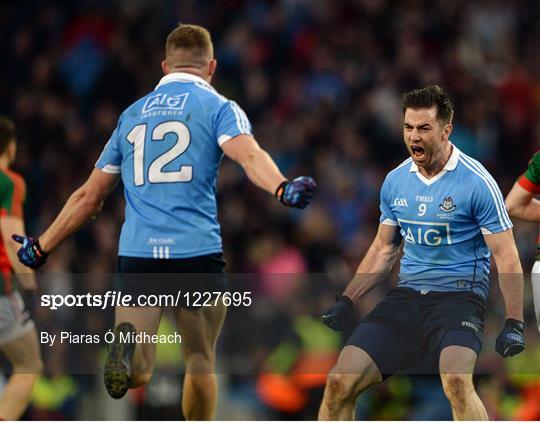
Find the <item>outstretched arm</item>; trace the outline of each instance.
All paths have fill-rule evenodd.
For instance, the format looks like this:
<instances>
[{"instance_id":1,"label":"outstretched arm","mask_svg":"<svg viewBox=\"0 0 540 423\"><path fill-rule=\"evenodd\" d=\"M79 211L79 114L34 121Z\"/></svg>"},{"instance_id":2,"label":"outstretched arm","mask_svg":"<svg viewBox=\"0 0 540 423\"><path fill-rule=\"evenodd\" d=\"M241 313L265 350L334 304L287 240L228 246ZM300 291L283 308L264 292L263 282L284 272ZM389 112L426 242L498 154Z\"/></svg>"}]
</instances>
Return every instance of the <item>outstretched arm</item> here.
<instances>
[{"instance_id":1,"label":"outstretched arm","mask_svg":"<svg viewBox=\"0 0 540 423\"><path fill-rule=\"evenodd\" d=\"M540 222L540 201L535 198L535 193L527 190L518 182L516 182L506 198L505 202L510 216L516 218L532 222Z\"/></svg>"},{"instance_id":2,"label":"outstretched arm","mask_svg":"<svg viewBox=\"0 0 540 423\"><path fill-rule=\"evenodd\" d=\"M286 180L273 160L267 152L263 150L255 140L251 136L245 135L240 135L222 144L221 147L225 155L241 165L250 181L273 195L276 191L279 185Z\"/></svg>"},{"instance_id":3,"label":"outstretched arm","mask_svg":"<svg viewBox=\"0 0 540 423\"><path fill-rule=\"evenodd\" d=\"M314 180L310 177L300 177L288 182L268 153L262 149L252 136L241 134L221 144L221 148L227 156L241 165L251 182L275 196L285 205L290 207L303 208L308 205L316 188Z\"/></svg>"},{"instance_id":4,"label":"outstretched arm","mask_svg":"<svg viewBox=\"0 0 540 423\"><path fill-rule=\"evenodd\" d=\"M11 235L14 240L22 245L17 252L20 262L30 268L37 269L45 264L48 253L58 246L61 242L85 224L100 211L104 200L117 184L120 178L118 174L110 174L95 168L89 178L83 185L72 194L57 217L41 237L37 239L16 234Z\"/></svg>"},{"instance_id":5,"label":"outstretched arm","mask_svg":"<svg viewBox=\"0 0 540 423\"><path fill-rule=\"evenodd\" d=\"M83 226L101 210L104 200L112 191L116 186L121 176L117 174L109 174L98 169L94 169L87 181L71 195L59 214L50 226L39 239L41 249L45 252L49 253L55 248L64 240Z\"/></svg>"}]
</instances>

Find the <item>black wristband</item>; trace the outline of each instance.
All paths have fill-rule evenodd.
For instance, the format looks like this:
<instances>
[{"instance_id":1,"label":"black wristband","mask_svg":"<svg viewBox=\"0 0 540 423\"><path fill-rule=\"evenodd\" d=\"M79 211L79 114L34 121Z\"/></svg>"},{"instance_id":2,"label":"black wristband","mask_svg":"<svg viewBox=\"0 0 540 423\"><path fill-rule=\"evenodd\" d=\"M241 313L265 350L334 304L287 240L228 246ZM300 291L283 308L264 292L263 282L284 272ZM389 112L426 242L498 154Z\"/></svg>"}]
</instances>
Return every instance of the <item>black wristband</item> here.
<instances>
[{"instance_id":1,"label":"black wristband","mask_svg":"<svg viewBox=\"0 0 540 423\"><path fill-rule=\"evenodd\" d=\"M286 186L288 182L286 179L285 181L281 182L277 188L274 194L275 197L281 201L284 192L285 184Z\"/></svg>"},{"instance_id":2,"label":"black wristband","mask_svg":"<svg viewBox=\"0 0 540 423\"><path fill-rule=\"evenodd\" d=\"M40 245L39 240L40 239L36 239L35 246L37 251L41 257L46 258L48 255L48 253L43 250Z\"/></svg>"}]
</instances>

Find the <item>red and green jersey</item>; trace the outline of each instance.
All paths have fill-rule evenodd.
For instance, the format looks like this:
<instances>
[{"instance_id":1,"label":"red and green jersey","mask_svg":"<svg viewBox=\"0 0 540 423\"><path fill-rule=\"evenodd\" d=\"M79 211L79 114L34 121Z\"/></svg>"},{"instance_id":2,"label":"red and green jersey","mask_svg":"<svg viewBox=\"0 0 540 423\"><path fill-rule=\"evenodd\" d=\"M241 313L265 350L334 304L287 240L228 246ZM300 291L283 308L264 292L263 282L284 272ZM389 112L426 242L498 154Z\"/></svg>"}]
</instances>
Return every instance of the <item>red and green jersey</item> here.
<instances>
[{"instance_id":1,"label":"red and green jersey","mask_svg":"<svg viewBox=\"0 0 540 423\"><path fill-rule=\"evenodd\" d=\"M529 162L528 168L524 174L518 179L518 184L523 188L531 193L540 194L540 151L535 153Z\"/></svg>"},{"instance_id":2,"label":"red and green jersey","mask_svg":"<svg viewBox=\"0 0 540 423\"><path fill-rule=\"evenodd\" d=\"M527 191L536 194L540 194L540 151L535 153L529 162L528 167L526 171L518 180L518 184ZM536 260L539 261L540 259L540 235L537 240L537 247Z\"/></svg>"},{"instance_id":3,"label":"red and green jersey","mask_svg":"<svg viewBox=\"0 0 540 423\"><path fill-rule=\"evenodd\" d=\"M23 205L26 193L25 183L22 176L13 171L7 169L5 170L0 170L0 217L9 216L14 216L23 219ZM12 267L8 257L2 236L0 236L0 295L10 294L14 289L12 274Z\"/></svg>"}]
</instances>

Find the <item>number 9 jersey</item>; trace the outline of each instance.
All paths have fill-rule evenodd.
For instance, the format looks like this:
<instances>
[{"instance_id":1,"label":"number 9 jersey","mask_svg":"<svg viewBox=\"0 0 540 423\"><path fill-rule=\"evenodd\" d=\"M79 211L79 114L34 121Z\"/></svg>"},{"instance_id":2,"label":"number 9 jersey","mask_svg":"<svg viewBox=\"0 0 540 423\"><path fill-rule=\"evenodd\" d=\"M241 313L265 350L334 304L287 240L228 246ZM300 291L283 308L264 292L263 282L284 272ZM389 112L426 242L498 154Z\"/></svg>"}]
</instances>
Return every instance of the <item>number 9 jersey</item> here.
<instances>
[{"instance_id":1,"label":"number 9 jersey","mask_svg":"<svg viewBox=\"0 0 540 423\"><path fill-rule=\"evenodd\" d=\"M119 250L119 256L150 258L186 258L222 252L222 244L219 224L217 220L216 183L219 164L223 156L221 144L241 134L251 135L251 126L245 114L237 104L220 95L213 87L200 77L186 73L172 73L163 77L154 91L129 106L121 115L117 126L96 164L97 168L107 173L121 174L126 201L125 220L121 232Z\"/></svg>"},{"instance_id":2,"label":"number 9 jersey","mask_svg":"<svg viewBox=\"0 0 540 423\"><path fill-rule=\"evenodd\" d=\"M430 179L424 177L410 158L388 174L381 190L381 224L399 226L404 242L404 254L401 261L399 286L409 287L419 291L439 291L446 292L466 290L487 298L489 283L490 252L482 235L502 232L512 228L501 192L493 178L481 164L463 153L453 146L452 154L442 171Z\"/></svg>"}]
</instances>

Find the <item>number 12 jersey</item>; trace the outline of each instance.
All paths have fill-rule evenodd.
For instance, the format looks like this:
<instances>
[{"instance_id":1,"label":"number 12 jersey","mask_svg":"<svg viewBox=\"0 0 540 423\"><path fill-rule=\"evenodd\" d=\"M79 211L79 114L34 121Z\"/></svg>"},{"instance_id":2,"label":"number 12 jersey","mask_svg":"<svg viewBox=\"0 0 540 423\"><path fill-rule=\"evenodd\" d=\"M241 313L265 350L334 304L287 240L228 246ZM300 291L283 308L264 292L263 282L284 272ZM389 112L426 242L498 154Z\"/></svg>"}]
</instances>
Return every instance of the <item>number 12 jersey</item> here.
<instances>
[{"instance_id":1,"label":"number 12 jersey","mask_svg":"<svg viewBox=\"0 0 540 423\"><path fill-rule=\"evenodd\" d=\"M241 134L251 135L251 125L245 114L237 104L220 95L213 87L200 77L186 73L171 73L162 78L155 90L128 107L121 115L117 126L96 164L97 168L108 173L121 174L126 202L125 219L120 236L119 255L131 257L156 258L184 258L222 252L222 244L217 216L216 185L218 169L223 153L220 146L225 142Z\"/></svg>"}]
</instances>

